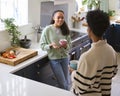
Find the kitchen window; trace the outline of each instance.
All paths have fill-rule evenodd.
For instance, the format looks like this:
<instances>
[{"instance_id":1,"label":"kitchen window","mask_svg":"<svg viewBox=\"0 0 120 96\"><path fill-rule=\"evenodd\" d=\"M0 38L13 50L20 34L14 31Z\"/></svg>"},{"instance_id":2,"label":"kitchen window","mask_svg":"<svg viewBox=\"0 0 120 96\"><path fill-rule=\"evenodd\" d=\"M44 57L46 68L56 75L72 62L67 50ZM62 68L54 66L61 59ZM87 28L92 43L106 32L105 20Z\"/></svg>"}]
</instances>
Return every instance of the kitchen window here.
<instances>
[{"instance_id":1,"label":"kitchen window","mask_svg":"<svg viewBox=\"0 0 120 96\"><path fill-rule=\"evenodd\" d=\"M28 0L0 0L0 18L4 19L7 18L14 18L18 26L19 25L24 25L28 23ZM4 26L0 21L0 30L5 27L2 26Z\"/></svg>"}]
</instances>

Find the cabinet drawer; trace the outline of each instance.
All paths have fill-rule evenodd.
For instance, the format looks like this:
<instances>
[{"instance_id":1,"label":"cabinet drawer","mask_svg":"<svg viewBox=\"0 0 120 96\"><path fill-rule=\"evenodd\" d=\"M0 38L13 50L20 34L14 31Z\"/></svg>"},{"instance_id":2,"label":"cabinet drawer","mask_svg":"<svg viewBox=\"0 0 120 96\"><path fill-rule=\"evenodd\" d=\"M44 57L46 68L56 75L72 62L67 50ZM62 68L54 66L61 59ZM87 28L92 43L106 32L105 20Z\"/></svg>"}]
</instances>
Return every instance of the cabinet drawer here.
<instances>
[{"instance_id":1,"label":"cabinet drawer","mask_svg":"<svg viewBox=\"0 0 120 96\"><path fill-rule=\"evenodd\" d=\"M42 66L46 66L46 65L49 61L48 57L46 57L34 63L35 67L38 68L38 69L44 67Z\"/></svg>"}]
</instances>

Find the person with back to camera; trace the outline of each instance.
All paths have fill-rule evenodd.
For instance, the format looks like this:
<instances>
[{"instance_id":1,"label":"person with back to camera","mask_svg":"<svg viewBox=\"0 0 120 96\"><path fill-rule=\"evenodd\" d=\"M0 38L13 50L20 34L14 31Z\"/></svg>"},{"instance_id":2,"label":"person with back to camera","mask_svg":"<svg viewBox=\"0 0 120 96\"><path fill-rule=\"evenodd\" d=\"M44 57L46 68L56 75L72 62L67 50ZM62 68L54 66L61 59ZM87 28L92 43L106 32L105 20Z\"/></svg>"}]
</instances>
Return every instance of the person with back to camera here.
<instances>
[{"instance_id":1,"label":"person with back to camera","mask_svg":"<svg viewBox=\"0 0 120 96\"><path fill-rule=\"evenodd\" d=\"M80 96L111 96L111 87L112 77L116 74L117 70L117 59L115 50L108 44L106 40L103 39L103 35L106 30L110 24L109 20L109 16L104 12L100 10L94 10L88 12L86 18L88 26L87 30L89 38L92 40L91 48L87 51L81 55L78 65L77 70L70 69L72 72L72 86L71 90L75 95Z\"/></svg>"},{"instance_id":2,"label":"person with back to camera","mask_svg":"<svg viewBox=\"0 0 120 96\"><path fill-rule=\"evenodd\" d=\"M59 87L63 89L69 90L70 80L69 69L68 71L69 57L68 52L71 46L71 42L70 33L69 29L64 19L64 12L61 10L58 10L54 11L54 12L52 16L51 24L45 27L42 33L40 41L41 49L47 51L49 60L50 60L50 64L52 69L59 84Z\"/></svg>"}]
</instances>

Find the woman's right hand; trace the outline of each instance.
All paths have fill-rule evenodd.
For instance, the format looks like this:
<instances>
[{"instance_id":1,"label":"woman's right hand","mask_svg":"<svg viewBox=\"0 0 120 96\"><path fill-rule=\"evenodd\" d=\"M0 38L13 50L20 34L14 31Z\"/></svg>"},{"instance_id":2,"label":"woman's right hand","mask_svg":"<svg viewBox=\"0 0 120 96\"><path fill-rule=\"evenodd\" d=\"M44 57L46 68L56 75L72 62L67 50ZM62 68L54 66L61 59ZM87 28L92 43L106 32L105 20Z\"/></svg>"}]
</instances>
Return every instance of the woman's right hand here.
<instances>
[{"instance_id":1,"label":"woman's right hand","mask_svg":"<svg viewBox=\"0 0 120 96\"><path fill-rule=\"evenodd\" d=\"M54 42L50 44L51 47L57 49L61 47L59 46L55 43Z\"/></svg>"}]
</instances>

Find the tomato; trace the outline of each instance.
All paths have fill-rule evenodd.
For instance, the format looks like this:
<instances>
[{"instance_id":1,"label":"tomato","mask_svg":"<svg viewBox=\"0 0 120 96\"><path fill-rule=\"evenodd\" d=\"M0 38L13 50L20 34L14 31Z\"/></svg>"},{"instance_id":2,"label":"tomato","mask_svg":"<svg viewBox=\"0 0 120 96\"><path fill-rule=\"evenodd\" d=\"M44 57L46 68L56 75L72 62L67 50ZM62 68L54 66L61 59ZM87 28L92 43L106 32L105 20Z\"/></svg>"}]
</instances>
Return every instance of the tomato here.
<instances>
[{"instance_id":1,"label":"tomato","mask_svg":"<svg viewBox=\"0 0 120 96\"><path fill-rule=\"evenodd\" d=\"M17 57L13 55L11 55L7 58L12 59Z\"/></svg>"}]
</instances>

